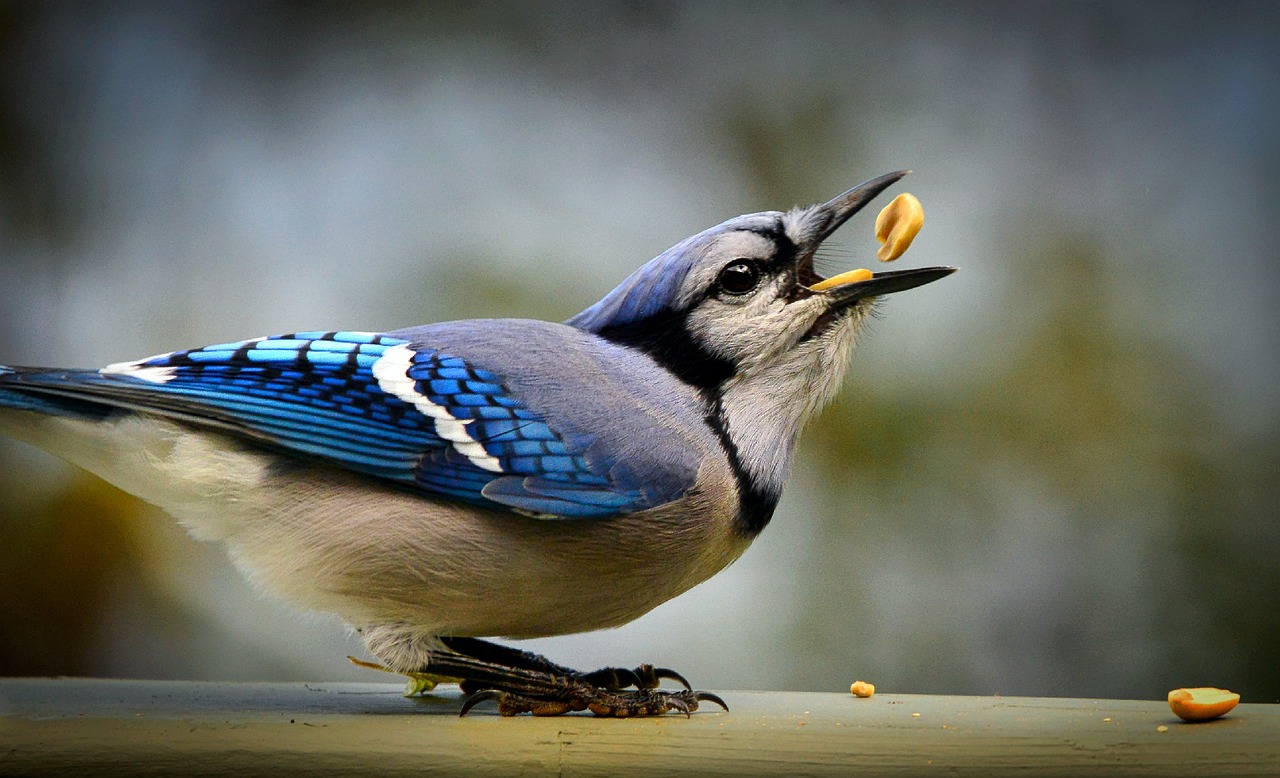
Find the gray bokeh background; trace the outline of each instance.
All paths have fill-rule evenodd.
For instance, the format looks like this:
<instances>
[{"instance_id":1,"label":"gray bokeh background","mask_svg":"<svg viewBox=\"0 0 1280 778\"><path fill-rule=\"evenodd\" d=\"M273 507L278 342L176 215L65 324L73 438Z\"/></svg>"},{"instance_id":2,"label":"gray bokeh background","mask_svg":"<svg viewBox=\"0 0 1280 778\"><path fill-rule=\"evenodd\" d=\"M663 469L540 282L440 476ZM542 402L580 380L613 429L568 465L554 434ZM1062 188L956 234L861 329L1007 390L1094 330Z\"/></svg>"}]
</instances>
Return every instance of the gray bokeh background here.
<instances>
[{"instance_id":1,"label":"gray bokeh background","mask_svg":"<svg viewBox=\"0 0 1280 778\"><path fill-rule=\"evenodd\" d=\"M647 661L679 668L703 688L842 690L857 676L893 692L1158 697L1177 685L1223 685L1259 702L1280 700L1280 413L1276 190L1280 177L1280 13L1274 4L862 3L499 5L495 4L0 3L0 362L87 367L207 343L302 329L385 329L443 319L499 315L563 319L597 299L639 264L686 236L736 214L818 201L888 169L914 168L902 187L923 200L927 225L899 267L953 263L962 273L890 301L863 340L842 398L811 425L775 521L736 566L622 629L522 644L581 667ZM194 543L160 513L30 448L0 440L0 674L75 674L162 678L371 680L342 658L361 649L337 623L256 595L214 547ZM822 265L828 273L873 264L872 214L843 227Z\"/></svg>"}]
</instances>

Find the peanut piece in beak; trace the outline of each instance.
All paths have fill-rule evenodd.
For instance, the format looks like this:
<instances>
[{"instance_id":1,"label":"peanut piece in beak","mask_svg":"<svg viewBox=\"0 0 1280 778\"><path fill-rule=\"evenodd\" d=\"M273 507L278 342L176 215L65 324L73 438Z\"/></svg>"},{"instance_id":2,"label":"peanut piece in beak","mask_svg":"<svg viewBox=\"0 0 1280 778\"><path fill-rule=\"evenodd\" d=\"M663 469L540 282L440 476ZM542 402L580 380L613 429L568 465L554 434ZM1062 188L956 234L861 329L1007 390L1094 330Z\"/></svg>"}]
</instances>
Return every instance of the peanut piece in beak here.
<instances>
[{"instance_id":1,"label":"peanut piece in beak","mask_svg":"<svg viewBox=\"0 0 1280 778\"><path fill-rule=\"evenodd\" d=\"M823 291L830 288L847 284L870 280L874 275L871 271L859 268L854 270L848 271L837 275L819 282L809 287L813 291Z\"/></svg>"}]
</instances>

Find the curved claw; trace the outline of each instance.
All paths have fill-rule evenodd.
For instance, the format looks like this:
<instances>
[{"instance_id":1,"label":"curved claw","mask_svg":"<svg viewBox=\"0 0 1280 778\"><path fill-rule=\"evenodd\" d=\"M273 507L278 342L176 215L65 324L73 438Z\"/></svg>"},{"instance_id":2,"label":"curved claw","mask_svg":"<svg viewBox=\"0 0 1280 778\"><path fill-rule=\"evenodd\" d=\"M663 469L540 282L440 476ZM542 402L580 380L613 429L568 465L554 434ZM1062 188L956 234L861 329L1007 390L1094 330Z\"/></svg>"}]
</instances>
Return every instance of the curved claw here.
<instances>
[{"instance_id":1,"label":"curved claw","mask_svg":"<svg viewBox=\"0 0 1280 778\"><path fill-rule=\"evenodd\" d=\"M664 679L673 680L683 685L686 690L692 691L691 685L682 675L675 671L668 668L650 668L654 679Z\"/></svg>"},{"instance_id":2,"label":"curved claw","mask_svg":"<svg viewBox=\"0 0 1280 778\"><path fill-rule=\"evenodd\" d=\"M679 697L668 697L665 702L669 710L675 710L684 713L687 718L691 717L691 707L689 703ZM694 704L696 708L696 701Z\"/></svg>"},{"instance_id":3,"label":"curved claw","mask_svg":"<svg viewBox=\"0 0 1280 778\"><path fill-rule=\"evenodd\" d=\"M727 712L729 711L727 704L717 695L713 693L701 691L694 693L694 699L698 701L706 701L711 702L720 706Z\"/></svg>"},{"instance_id":4,"label":"curved claw","mask_svg":"<svg viewBox=\"0 0 1280 778\"><path fill-rule=\"evenodd\" d=\"M470 695L464 702L459 713L459 717L464 717L472 707L481 702L490 701L501 701L503 693L495 690L483 690Z\"/></svg>"}]
</instances>

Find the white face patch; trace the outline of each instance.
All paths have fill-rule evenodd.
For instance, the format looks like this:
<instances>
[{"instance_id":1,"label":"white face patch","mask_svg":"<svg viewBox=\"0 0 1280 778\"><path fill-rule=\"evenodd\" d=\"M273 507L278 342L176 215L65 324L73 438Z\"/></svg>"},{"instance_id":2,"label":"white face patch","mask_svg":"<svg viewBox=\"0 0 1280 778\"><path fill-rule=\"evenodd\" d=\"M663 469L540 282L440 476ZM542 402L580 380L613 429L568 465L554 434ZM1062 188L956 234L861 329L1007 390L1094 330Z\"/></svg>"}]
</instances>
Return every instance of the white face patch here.
<instances>
[{"instance_id":1,"label":"white face patch","mask_svg":"<svg viewBox=\"0 0 1280 778\"><path fill-rule=\"evenodd\" d=\"M371 370L382 390L414 406L419 412L433 419L436 434L443 439L449 441L456 450L478 467L493 472L504 472L498 460L487 453L481 444L469 436L466 427L474 420L454 418L446 408L436 404L416 390L415 380L407 376L415 353L409 346L399 345L387 349L381 357L373 363Z\"/></svg>"},{"instance_id":2,"label":"white face patch","mask_svg":"<svg viewBox=\"0 0 1280 778\"><path fill-rule=\"evenodd\" d=\"M691 311L687 321L690 333L714 355L728 359L738 366L739 371L750 370L752 365L771 363L787 352L827 307L818 297L789 302L785 299L786 289L792 281L785 275L764 279L757 289L738 298L722 299L710 297Z\"/></svg>"},{"instance_id":3,"label":"white face patch","mask_svg":"<svg viewBox=\"0 0 1280 778\"><path fill-rule=\"evenodd\" d=\"M782 349L766 357L751 360L739 366L738 373L723 386L721 397L721 409L726 431L740 452L740 461L756 482L780 493L785 480L796 439L810 417L833 397L842 383L862 315L855 313L817 336L798 343L777 344Z\"/></svg>"}]
</instances>

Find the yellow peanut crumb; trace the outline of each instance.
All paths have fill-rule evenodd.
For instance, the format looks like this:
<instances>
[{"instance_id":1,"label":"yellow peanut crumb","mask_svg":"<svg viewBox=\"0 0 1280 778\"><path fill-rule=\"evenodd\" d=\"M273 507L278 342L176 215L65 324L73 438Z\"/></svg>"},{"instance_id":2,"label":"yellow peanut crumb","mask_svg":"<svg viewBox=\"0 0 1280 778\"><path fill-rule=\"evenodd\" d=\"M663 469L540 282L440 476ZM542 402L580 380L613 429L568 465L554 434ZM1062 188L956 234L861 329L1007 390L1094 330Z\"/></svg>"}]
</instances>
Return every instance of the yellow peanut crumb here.
<instances>
[{"instance_id":1,"label":"yellow peanut crumb","mask_svg":"<svg viewBox=\"0 0 1280 778\"><path fill-rule=\"evenodd\" d=\"M862 698L869 698L875 693L875 687L873 684L859 680L853 683L850 688L850 692L855 696Z\"/></svg>"}]
</instances>

